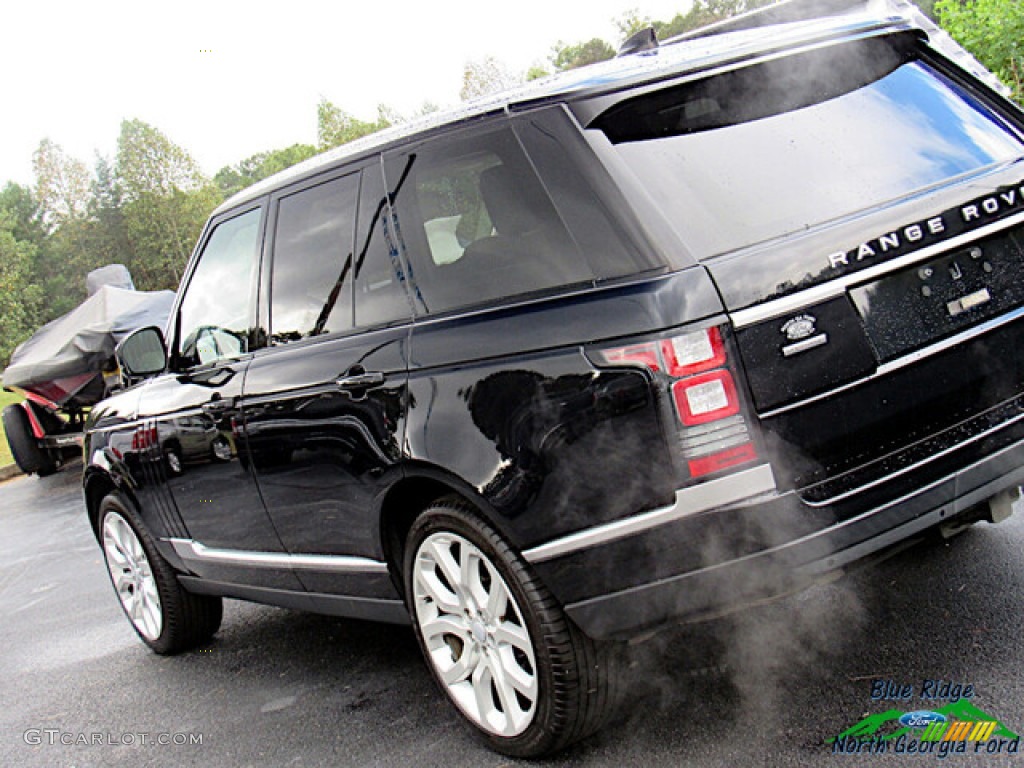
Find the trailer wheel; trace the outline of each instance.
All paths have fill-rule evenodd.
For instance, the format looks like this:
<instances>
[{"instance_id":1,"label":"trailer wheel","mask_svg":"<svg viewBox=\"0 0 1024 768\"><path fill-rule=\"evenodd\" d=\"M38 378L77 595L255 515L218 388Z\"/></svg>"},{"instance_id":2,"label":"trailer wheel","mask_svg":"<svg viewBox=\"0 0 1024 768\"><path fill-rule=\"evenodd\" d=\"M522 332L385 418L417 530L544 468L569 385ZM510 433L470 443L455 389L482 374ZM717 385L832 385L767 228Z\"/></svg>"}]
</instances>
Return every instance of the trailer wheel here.
<instances>
[{"instance_id":1,"label":"trailer wheel","mask_svg":"<svg viewBox=\"0 0 1024 768\"><path fill-rule=\"evenodd\" d=\"M56 461L39 444L32 431L28 416L21 405L14 404L4 407L2 417L4 430L16 464L26 474L36 474L41 477L54 473L57 468Z\"/></svg>"}]
</instances>

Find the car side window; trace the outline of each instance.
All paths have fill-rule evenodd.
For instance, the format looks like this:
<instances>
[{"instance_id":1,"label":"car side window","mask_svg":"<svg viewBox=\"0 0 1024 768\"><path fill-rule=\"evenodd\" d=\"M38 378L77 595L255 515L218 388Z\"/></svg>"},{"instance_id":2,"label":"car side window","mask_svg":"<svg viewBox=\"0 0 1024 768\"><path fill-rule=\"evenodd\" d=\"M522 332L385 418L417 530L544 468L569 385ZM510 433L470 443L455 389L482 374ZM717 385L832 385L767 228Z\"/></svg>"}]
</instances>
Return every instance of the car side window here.
<instances>
[{"instance_id":1,"label":"car side window","mask_svg":"<svg viewBox=\"0 0 1024 768\"><path fill-rule=\"evenodd\" d=\"M504 127L426 143L388 157L386 172L395 212L395 237L410 262L410 287L418 312L436 312L593 280L593 272L572 239L510 128Z\"/></svg>"},{"instance_id":2,"label":"car side window","mask_svg":"<svg viewBox=\"0 0 1024 768\"><path fill-rule=\"evenodd\" d=\"M359 172L290 194L278 203L273 252L270 297L272 342L278 344L327 333L345 331L352 327L352 284L354 222L359 186Z\"/></svg>"},{"instance_id":3,"label":"car side window","mask_svg":"<svg viewBox=\"0 0 1024 768\"><path fill-rule=\"evenodd\" d=\"M187 368L245 354L258 346L261 335L255 327L255 281L258 273L261 209L253 210L218 224L208 239L183 295L179 311L176 356L180 367Z\"/></svg>"}]
</instances>

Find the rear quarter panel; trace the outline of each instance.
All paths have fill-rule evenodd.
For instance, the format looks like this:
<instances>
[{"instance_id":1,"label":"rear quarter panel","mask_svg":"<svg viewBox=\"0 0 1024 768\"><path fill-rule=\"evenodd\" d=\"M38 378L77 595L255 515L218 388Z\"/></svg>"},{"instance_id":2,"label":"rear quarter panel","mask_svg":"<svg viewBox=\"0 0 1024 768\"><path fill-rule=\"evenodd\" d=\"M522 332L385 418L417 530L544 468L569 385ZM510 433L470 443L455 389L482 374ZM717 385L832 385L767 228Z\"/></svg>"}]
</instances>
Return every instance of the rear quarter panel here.
<instances>
[{"instance_id":1,"label":"rear quarter panel","mask_svg":"<svg viewBox=\"0 0 1024 768\"><path fill-rule=\"evenodd\" d=\"M655 332L716 314L722 308L703 268L696 268L679 273L500 309L467 313L418 324L414 329L411 350L406 451L414 466L428 465L452 475L473 488L491 520L517 547L526 548L558 536L672 501L675 475L659 417L659 408L644 371L596 369L583 352L587 344Z\"/></svg>"}]
</instances>

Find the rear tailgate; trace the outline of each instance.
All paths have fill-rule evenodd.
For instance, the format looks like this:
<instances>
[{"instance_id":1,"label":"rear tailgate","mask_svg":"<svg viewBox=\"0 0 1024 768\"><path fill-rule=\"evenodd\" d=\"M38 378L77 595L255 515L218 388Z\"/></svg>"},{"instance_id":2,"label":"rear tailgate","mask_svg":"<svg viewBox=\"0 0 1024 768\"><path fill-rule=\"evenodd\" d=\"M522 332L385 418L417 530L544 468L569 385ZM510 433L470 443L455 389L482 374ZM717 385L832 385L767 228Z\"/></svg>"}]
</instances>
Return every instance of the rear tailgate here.
<instances>
[{"instance_id":1,"label":"rear tailgate","mask_svg":"<svg viewBox=\"0 0 1024 768\"><path fill-rule=\"evenodd\" d=\"M612 166L641 185L696 258L707 267L730 314L751 399L781 491L796 490L810 506L835 504L837 516L858 514L867 502L841 505L862 490L886 485L886 499L954 473L1016 435L1024 386L1024 192L1024 142L1019 111L951 67L914 33L896 32L801 50L624 96L587 125Z\"/></svg>"},{"instance_id":2,"label":"rear tailgate","mask_svg":"<svg viewBox=\"0 0 1024 768\"><path fill-rule=\"evenodd\" d=\"M882 229L859 242L833 237L841 250L817 250L816 260L829 280L731 313L755 406L784 486L803 489L802 498L813 504L835 503L888 478L916 470L918 485L973 457L997 449L1001 430L1005 441L1015 438L1016 431L1001 429L1021 421L1020 397L1024 386L1024 234L1024 194L1019 183L1000 183L1022 170L1014 167L989 177L990 193L974 198L982 181L956 187L963 201L953 208L928 211L920 222L921 200L903 226ZM742 259L722 259L710 267L719 285L736 285ZM884 243L900 246L887 260L856 261L858 252L880 252ZM908 228L927 228L930 221L934 231L925 242L905 242Z\"/></svg>"}]
</instances>

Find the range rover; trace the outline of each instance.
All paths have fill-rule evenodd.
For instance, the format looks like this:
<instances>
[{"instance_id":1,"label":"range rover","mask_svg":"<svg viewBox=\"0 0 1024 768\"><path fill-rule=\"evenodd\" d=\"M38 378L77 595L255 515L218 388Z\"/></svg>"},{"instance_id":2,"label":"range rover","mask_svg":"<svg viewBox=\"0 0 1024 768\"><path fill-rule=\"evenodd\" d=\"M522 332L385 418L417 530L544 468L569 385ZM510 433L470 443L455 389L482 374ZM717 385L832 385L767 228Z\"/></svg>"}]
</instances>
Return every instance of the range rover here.
<instances>
[{"instance_id":1,"label":"range rover","mask_svg":"<svg viewBox=\"0 0 1024 768\"><path fill-rule=\"evenodd\" d=\"M543 755L594 732L615 709L617 644L668 623L694 620L792 591L927 529L1007 516L1024 475L1024 127L1016 106L938 53L922 31L903 19L853 15L728 33L640 50L343 146L244 190L215 210L194 251L166 329L140 329L117 352L129 387L92 409L83 482L88 512L121 605L142 641L159 654L176 653L208 641L220 625L224 597L412 626L437 684L485 743L511 756Z\"/></svg>"}]
</instances>

